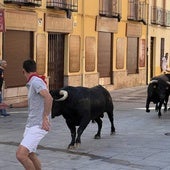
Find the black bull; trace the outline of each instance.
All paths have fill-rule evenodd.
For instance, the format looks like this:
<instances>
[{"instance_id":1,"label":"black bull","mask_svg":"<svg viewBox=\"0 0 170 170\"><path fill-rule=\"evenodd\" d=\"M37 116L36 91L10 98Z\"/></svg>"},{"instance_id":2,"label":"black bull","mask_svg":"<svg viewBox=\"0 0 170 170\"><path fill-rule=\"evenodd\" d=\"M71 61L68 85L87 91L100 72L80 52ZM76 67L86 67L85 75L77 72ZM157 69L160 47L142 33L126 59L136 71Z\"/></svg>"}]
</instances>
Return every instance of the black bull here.
<instances>
[{"instance_id":1,"label":"black bull","mask_svg":"<svg viewBox=\"0 0 170 170\"><path fill-rule=\"evenodd\" d=\"M114 109L112 99L108 91L103 87L99 85L91 88L81 87L77 87L67 86L61 89L57 90L51 90L50 92L53 98L52 115L52 119L53 117L62 115L65 119L67 125L70 130L72 139L70 144L69 144L68 148L72 148L75 144L77 145L81 143L81 136L83 132L91 120L97 122L98 128L97 134L93 137L96 139L100 138L101 136L102 122L101 118L103 118L104 114L104 112L107 112L111 125L111 135L115 132L113 111ZM77 136L76 133L76 126L79 126L77 130Z\"/></svg>"},{"instance_id":2,"label":"black bull","mask_svg":"<svg viewBox=\"0 0 170 170\"><path fill-rule=\"evenodd\" d=\"M152 79L148 86L147 91L146 109L146 112L150 112L150 110L149 108L150 102L154 102L152 103L156 104L155 110L159 111L158 112L158 114L159 118L162 114L161 113L161 108L164 103L164 111L167 111L167 104L169 99L170 89L170 74L164 74L152 78Z\"/></svg>"}]
</instances>

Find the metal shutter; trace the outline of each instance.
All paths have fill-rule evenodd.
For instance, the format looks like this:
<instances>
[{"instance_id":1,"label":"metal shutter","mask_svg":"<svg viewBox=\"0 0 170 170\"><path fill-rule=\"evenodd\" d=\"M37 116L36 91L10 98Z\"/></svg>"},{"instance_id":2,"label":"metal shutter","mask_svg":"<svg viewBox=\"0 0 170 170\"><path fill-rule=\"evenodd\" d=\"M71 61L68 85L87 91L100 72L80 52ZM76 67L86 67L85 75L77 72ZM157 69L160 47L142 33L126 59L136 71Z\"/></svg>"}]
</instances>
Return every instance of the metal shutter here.
<instances>
[{"instance_id":1,"label":"metal shutter","mask_svg":"<svg viewBox=\"0 0 170 170\"><path fill-rule=\"evenodd\" d=\"M25 31L7 30L4 34L3 42L4 46L3 50L3 60L4 58L7 62L7 67L5 71L5 88L12 87L24 86L26 82L26 79L22 72L22 64L25 59L29 59L33 57L33 33L31 32Z\"/></svg>"}]
</instances>

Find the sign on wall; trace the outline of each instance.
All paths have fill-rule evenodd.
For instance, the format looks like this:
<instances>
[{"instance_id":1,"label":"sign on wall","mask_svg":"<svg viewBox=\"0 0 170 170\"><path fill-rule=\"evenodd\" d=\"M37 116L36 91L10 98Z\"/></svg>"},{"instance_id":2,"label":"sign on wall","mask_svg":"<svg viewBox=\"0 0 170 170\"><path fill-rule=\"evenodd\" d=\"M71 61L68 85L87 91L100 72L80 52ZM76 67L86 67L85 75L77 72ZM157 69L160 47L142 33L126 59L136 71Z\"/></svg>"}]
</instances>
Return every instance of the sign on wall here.
<instances>
[{"instance_id":1,"label":"sign on wall","mask_svg":"<svg viewBox=\"0 0 170 170\"><path fill-rule=\"evenodd\" d=\"M140 48L139 61L139 66L141 67L145 67L145 59L146 47L145 49L146 46L145 39L141 39L140 44Z\"/></svg>"}]
</instances>

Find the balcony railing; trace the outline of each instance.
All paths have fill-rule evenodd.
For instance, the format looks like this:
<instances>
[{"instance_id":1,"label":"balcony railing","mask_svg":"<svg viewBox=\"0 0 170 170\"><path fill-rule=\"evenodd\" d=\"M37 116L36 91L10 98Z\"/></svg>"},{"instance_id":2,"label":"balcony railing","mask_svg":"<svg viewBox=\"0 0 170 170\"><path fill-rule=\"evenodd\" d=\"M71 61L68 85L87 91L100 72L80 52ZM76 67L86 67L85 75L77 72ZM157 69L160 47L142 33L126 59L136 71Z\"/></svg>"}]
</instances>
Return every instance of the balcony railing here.
<instances>
[{"instance_id":1,"label":"balcony railing","mask_svg":"<svg viewBox=\"0 0 170 170\"><path fill-rule=\"evenodd\" d=\"M138 2L137 2L133 0L131 1L129 1L128 6L128 17L127 15L128 20L132 20L142 22L143 22L145 25L147 20L146 13L146 3L144 1Z\"/></svg>"},{"instance_id":2,"label":"balcony railing","mask_svg":"<svg viewBox=\"0 0 170 170\"><path fill-rule=\"evenodd\" d=\"M158 7L151 7L151 22L152 24L163 25L163 9Z\"/></svg>"},{"instance_id":3,"label":"balcony railing","mask_svg":"<svg viewBox=\"0 0 170 170\"><path fill-rule=\"evenodd\" d=\"M42 0L4 0L4 3L11 3L25 6L41 6L42 4Z\"/></svg>"},{"instance_id":4,"label":"balcony railing","mask_svg":"<svg viewBox=\"0 0 170 170\"><path fill-rule=\"evenodd\" d=\"M121 0L100 0L99 3L100 1L99 8L99 15L102 16L113 18L118 18L119 22L121 18Z\"/></svg>"},{"instance_id":5,"label":"balcony railing","mask_svg":"<svg viewBox=\"0 0 170 170\"><path fill-rule=\"evenodd\" d=\"M46 5L47 7L52 8L57 8L65 10L69 10L75 12L79 11L78 10L78 0L47 0Z\"/></svg>"},{"instance_id":6,"label":"balcony railing","mask_svg":"<svg viewBox=\"0 0 170 170\"><path fill-rule=\"evenodd\" d=\"M170 27L170 11L166 11L166 19L165 26Z\"/></svg>"},{"instance_id":7,"label":"balcony railing","mask_svg":"<svg viewBox=\"0 0 170 170\"><path fill-rule=\"evenodd\" d=\"M151 23L154 24L160 25L163 26L170 27L170 11L157 7L151 7Z\"/></svg>"}]
</instances>

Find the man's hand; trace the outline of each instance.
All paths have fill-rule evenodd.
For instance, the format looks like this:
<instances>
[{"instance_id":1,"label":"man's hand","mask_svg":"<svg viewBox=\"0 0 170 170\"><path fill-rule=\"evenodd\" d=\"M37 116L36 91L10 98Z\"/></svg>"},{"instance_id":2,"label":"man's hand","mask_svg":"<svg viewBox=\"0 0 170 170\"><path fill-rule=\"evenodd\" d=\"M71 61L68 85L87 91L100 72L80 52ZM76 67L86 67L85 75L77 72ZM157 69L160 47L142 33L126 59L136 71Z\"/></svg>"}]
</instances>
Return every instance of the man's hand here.
<instances>
[{"instance_id":1,"label":"man's hand","mask_svg":"<svg viewBox=\"0 0 170 170\"><path fill-rule=\"evenodd\" d=\"M5 103L0 103L0 109L4 109L9 108L9 105Z\"/></svg>"},{"instance_id":2,"label":"man's hand","mask_svg":"<svg viewBox=\"0 0 170 170\"><path fill-rule=\"evenodd\" d=\"M48 116L44 116L43 119L42 125L42 129L47 130L45 131L49 131L51 126L50 124L49 117Z\"/></svg>"}]
</instances>

